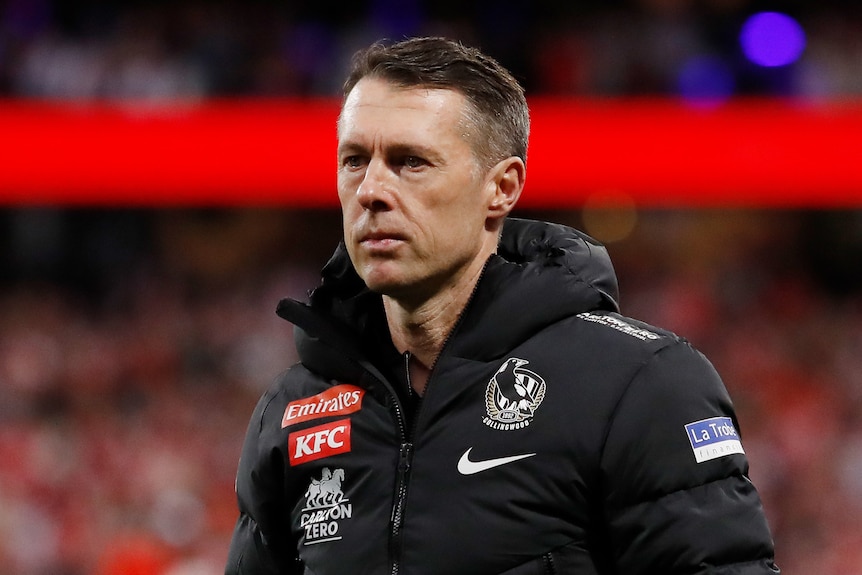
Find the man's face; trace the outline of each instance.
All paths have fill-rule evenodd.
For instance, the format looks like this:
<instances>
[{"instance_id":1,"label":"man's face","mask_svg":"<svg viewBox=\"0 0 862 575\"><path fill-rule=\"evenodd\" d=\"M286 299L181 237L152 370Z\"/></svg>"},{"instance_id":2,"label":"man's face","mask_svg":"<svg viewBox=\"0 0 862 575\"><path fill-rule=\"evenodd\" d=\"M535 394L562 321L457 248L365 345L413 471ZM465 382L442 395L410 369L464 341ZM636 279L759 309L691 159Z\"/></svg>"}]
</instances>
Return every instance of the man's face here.
<instances>
[{"instance_id":1,"label":"man's face","mask_svg":"<svg viewBox=\"0 0 862 575\"><path fill-rule=\"evenodd\" d=\"M345 241L354 266L369 288L397 299L422 301L484 264L489 244L496 241L496 235L486 230L487 208L494 191L494 185L486 176L488 172L479 166L466 135L469 124L464 119L466 100L462 94L451 90L420 88L400 88L379 79L365 77L351 91L344 104L339 124L338 169L338 191L342 209Z\"/></svg>"}]
</instances>

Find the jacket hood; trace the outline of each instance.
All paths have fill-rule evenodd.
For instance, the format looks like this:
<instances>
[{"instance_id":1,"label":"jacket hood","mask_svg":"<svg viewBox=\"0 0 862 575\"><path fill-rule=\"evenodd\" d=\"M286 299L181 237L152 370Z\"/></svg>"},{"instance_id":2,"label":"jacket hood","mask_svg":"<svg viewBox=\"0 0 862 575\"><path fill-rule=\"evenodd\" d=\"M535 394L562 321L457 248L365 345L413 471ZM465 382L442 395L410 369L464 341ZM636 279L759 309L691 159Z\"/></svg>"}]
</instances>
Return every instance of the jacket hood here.
<instances>
[{"instance_id":1,"label":"jacket hood","mask_svg":"<svg viewBox=\"0 0 862 575\"><path fill-rule=\"evenodd\" d=\"M606 248L588 235L565 225L511 218L507 220L496 255L490 258L476 291L457 328L459 337L453 340L453 353L466 358L497 358L509 352L513 347L552 323L583 312L600 310L619 311L617 278Z\"/></svg>"},{"instance_id":2,"label":"jacket hood","mask_svg":"<svg viewBox=\"0 0 862 575\"><path fill-rule=\"evenodd\" d=\"M505 223L497 254L489 258L483 274L469 303L448 342L446 352L461 357L481 360L499 357L540 329L564 318L587 311L602 310L618 311L618 289L616 275L605 247L582 232L563 225L509 217ZM310 295L308 305L288 299L280 301L277 313L297 326L296 341L300 356L305 362L304 351L312 340L322 340L355 358L363 356L363 339L386 328L381 296L369 291L353 267L342 242L322 271L322 283Z\"/></svg>"}]
</instances>

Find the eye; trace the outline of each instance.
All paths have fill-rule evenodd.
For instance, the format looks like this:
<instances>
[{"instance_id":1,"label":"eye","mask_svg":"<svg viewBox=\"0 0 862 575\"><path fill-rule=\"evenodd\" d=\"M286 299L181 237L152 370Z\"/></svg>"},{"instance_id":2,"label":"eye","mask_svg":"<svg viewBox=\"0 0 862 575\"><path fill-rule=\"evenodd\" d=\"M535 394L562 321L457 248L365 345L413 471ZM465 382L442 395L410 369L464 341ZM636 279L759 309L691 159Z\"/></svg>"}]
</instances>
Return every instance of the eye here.
<instances>
[{"instance_id":1,"label":"eye","mask_svg":"<svg viewBox=\"0 0 862 575\"><path fill-rule=\"evenodd\" d=\"M342 161L343 166L353 169L359 168L362 166L363 160L361 156L357 155L351 155L345 157Z\"/></svg>"},{"instance_id":2,"label":"eye","mask_svg":"<svg viewBox=\"0 0 862 575\"><path fill-rule=\"evenodd\" d=\"M417 156L408 155L404 157L403 162L404 165L409 168L412 169L420 168L426 164L425 160Z\"/></svg>"}]
</instances>

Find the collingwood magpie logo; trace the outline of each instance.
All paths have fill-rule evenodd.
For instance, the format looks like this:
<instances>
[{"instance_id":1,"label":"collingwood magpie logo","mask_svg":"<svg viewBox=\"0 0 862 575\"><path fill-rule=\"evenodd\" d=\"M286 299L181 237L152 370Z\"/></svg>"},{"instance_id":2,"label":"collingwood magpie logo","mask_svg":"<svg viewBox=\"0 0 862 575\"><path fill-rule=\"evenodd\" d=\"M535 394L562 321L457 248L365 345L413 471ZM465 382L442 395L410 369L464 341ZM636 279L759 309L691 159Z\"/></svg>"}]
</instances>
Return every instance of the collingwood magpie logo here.
<instances>
[{"instance_id":1,"label":"collingwood magpie logo","mask_svg":"<svg viewBox=\"0 0 862 575\"><path fill-rule=\"evenodd\" d=\"M544 399L546 386L543 378L534 372L524 368L529 361L513 357L508 358L489 381L485 396L487 416L483 418L483 422L493 429L504 430L522 429L530 424L536 410Z\"/></svg>"},{"instance_id":2,"label":"collingwood magpie logo","mask_svg":"<svg viewBox=\"0 0 862 575\"><path fill-rule=\"evenodd\" d=\"M300 525L305 531L304 545L309 545L343 539L339 532L340 522L351 519L353 509L351 504L342 491L342 485L345 475L343 469L335 469L323 468L320 480L313 478L305 494L306 502L300 518Z\"/></svg>"}]
</instances>

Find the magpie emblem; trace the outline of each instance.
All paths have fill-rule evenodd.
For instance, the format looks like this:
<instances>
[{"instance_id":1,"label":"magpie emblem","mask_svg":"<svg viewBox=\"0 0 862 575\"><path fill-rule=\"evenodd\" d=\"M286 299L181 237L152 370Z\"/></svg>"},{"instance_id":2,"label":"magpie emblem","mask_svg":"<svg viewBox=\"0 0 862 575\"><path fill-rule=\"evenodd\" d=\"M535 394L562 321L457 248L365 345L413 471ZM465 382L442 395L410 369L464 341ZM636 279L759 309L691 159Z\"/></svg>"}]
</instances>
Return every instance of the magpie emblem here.
<instances>
[{"instance_id":1,"label":"magpie emblem","mask_svg":"<svg viewBox=\"0 0 862 575\"><path fill-rule=\"evenodd\" d=\"M544 399L546 387L544 379L534 372L523 367L529 363L527 360L513 357L508 358L489 381L485 395L486 416L482 421L491 428L501 430L512 430L524 428L530 424L537 409Z\"/></svg>"}]
</instances>

